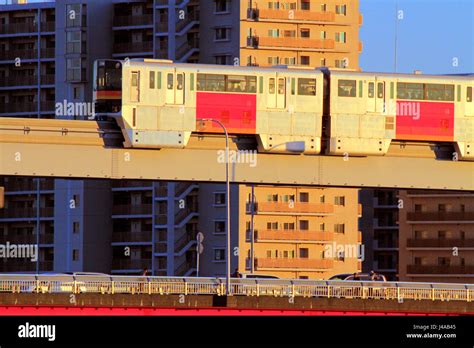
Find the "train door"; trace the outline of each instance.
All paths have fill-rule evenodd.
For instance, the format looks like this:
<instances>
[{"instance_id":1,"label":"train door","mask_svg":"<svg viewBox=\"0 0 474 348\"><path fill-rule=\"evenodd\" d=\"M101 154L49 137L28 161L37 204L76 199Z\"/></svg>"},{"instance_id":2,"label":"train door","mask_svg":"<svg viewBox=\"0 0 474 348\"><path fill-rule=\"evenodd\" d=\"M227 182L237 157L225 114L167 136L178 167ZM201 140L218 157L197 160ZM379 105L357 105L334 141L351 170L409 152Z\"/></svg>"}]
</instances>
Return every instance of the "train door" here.
<instances>
[{"instance_id":1,"label":"train door","mask_svg":"<svg viewBox=\"0 0 474 348\"><path fill-rule=\"evenodd\" d=\"M140 72L138 71L132 71L131 74L131 87L130 92L131 90L130 101L133 102L139 102L140 100Z\"/></svg>"},{"instance_id":2,"label":"train door","mask_svg":"<svg viewBox=\"0 0 474 348\"><path fill-rule=\"evenodd\" d=\"M184 91L185 87L185 74L182 72L172 71L174 72L166 72L166 104L175 104L180 105L184 104L184 99L185 95Z\"/></svg>"},{"instance_id":3,"label":"train door","mask_svg":"<svg viewBox=\"0 0 474 348\"><path fill-rule=\"evenodd\" d=\"M384 81L381 81L377 80L376 83L376 113L383 113L385 110L385 105L386 86Z\"/></svg>"},{"instance_id":4,"label":"train door","mask_svg":"<svg viewBox=\"0 0 474 348\"><path fill-rule=\"evenodd\" d=\"M368 80L367 83L368 88L367 99L367 111L370 112L376 112L376 98L375 87L376 83L375 80Z\"/></svg>"},{"instance_id":5,"label":"train door","mask_svg":"<svg viewBox=\"0 0 474 348\"><path fill-rule=\"evenodd\" d=\"M268 82L267 101L267 107L270 108L275 108L276 106L276 76L272 76L268 78Z\"/></svg>"}]
</instances>

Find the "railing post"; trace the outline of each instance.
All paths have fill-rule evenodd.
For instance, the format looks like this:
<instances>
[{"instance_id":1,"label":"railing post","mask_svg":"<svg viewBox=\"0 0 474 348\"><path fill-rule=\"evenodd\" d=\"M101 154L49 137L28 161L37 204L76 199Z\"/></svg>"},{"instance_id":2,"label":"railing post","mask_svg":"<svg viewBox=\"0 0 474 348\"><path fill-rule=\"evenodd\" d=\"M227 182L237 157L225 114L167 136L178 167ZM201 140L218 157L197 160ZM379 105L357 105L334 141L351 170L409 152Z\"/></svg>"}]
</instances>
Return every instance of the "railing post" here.
<instances>
[{"instance_id":1,"label":"railing post","mask_svg":"<svg viewBox=\"0 0 474 348\"><path fill-rule=\"evenodd\" d=\"M73 293L76 294L77 294L77 284L75 279L73 282Z\"/></svg>"},{"instance_id":2,"label":"railing post","mask_svg":"<svg viewBox=\"0 0 474 348\"><path fill-rule=\"evenodd\" d=\"M432 288L431 291L431 295L432 301L435 301L435 291L434 290L436 289Z\"/></svg>"},{"instance_id":3,"label":"railing post","mask_svg":"<svg viewBox=\"0 0 474 348\"><path fill-rule=\"evenodd\" d=\"M328 283L327 289L328 287L327 292L327 298L330 298L330 293L331 287Z\"/></svg>"},{"instance_id":4,"label":"railing post","mask_svg":"<svg viewBox=\"0 0 474 348\"><path fill-rule=\"evenodd\" d=\"M256 286L256 294L258 298L260 294L260 292L259 283L257 283Z\"/></svg>"},{"instance_id":5,"label":"railing post","mask_svg":"<svg viewBox=\"0 0 474 348\"><path fill-rule=\"evenodd\" d=\"M468 303L469 302L471 301L470 297L470 293L469 288L466 288L467 294L466 298Z\"/></svg>"},{"instance_id":6,"label":"railing post","mask_svg":"<svg viewBox=\"0 0 474 348\"><path fill-rule=\"evenodd\" d=\"M187 295L188 295L188 288L187 283L185 278L184 281L184 294Z\"/></svg>"},{"instance_id":7,"label":"railing post","mask_svg":"<svg viewBox=\"0 0 474 348\"><path fill-rule=\"evenodd\" d=\"M38 280L36 280L36 292L39 293L40 293L40 281Z\"/></svg>"},{"instance_id":8,"label":"railing post","mask_svg":"<svg viewBox=\"0 0 474 348\"><path fill-rule=\"evenodd\" d=\"M114 294L115 292L115 283L113 280L111 283L111 293Z\"/></svg>"},{"instance_id":9,"label":"railing post","mask_svg":"<svg viewBox=\"0 0 474 348\"><path fill-rule=\"evenodd\" d=\"M400 288L397 284L397 301L400 302Z\"/></svg>"},{"instance_id":10,"label":"railing post","mask_svg":"<svg viewBox=\"0 0 474 348\"><path fill-rule=\"evenodd\" d=\"M148 294L151 295L152 291L152 289L151 284L152 284L149 280L148 282Z\"/></svg>"}]
</instances>

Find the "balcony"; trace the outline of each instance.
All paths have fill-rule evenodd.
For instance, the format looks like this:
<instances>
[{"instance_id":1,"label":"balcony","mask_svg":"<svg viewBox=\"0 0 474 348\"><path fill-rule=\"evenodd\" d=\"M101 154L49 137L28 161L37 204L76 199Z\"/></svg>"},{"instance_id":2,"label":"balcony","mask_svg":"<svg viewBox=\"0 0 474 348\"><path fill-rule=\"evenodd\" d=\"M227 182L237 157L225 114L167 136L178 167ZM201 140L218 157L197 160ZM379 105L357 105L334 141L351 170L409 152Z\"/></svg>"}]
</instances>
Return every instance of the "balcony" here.
<instances>
[{"instance_id":1,"label":"balcony","mask_svg":"<svg viewBox=\"0 0 474 348\"><path fill-rule=\"evenodd\" d=\"M459 265L407 265L407 274L427 274L431 275L440 274L450 274L469 275L474 274L474 265L463 265L465 266Z\"/></svg>"},{"instance_id":2,"label":"balcony","mask_svg":"<svg viewBox=\"0 0 474 348\"><path fill-rule=\"evenodd\" d=\"M116 16L114 17L113 26L116 27L120 27L141 26L152 26L153 24L153 15L149 14L151 15L140 15L120 16Z\"/></svg>"},{"instance_id":3,"label":"balcony","mask_svg":"<svg viewBox=\"0 0 474 348\"><path fill-rule=\"evenodd\" d=\"M150 259L130 260L132 259L115 259L112 263L112 269L117 270L144 270L145 268L150 269L152 269L152 260Z\"/></svg>"},{"instance_id":4,"label":"balcony","mask_svg":"<svg viewBox=\"0 0 474 348\"><path fill-rule=\"evenodd\" d=\"M323 39L325 40L304 38L286 37L282 38L278 37L263 37L251 36L247 38L247 47L259 48L260 47L266 47L278 49L280 50L285 49L296 49L325 50L334 49L335 45L334 40L330 39Z\"/></svg>"},{"instance_id":5,"label":"balcony","mask_svg":"<svg viewBox=\"0 0 474 348\"><path fill-rule=\"evenodd\" d=\"M271 21L271 20L299 22L335 22L336 17L334 12L321 12L301 10L284 10L262 9L249 8L247 11L247 18L251 20L258 20Z\"/></svg>"},{"instance_id":6,"label":"balcony","mask_svg":"<svg viewBox=\"0 0 474 348\"><path fill-rule=\"evenodd\" d=\"M138 53L150 53L150 55L153 51L153 43L151 42L136 42L134 43L122 43L114 44L114 53L117 54Z\"/></svg>"},{"instance_id":7,"label":"balcony","mask_svg":"<svg viewBox=\"0 0 474 348\"><path fill-rule=\"evenodd\" d=\"M112 215L152 215L152 204L143 204L139 205L114 205L112 209Z\"/></svg>"},{"instance_id":8,"label":"balcony","mask_svg":"<svg viewBox=\"0 0 474 348\"><path fill-rule=\"evenodd\" d=\"M24 49L8 49L0 51L0 60L3 61L7 61L14 60L18 58L23 59L21 60L36 59L38 58L38 53L37 49L28 49L30 50Z\"/></svg>"},{"instance_id":9,"label":"balcony","mask_svg":"<svg viewBox=\"0 0 474 348\"><path fill-rule=\"evenodd\" d=\"M42 48L40 53L41 57L41 58L45 59L50 58L55 58L55 48Z\"/></svg>"},{"instance_id":10,"label":"balcony","mask_svg":"<svg viewBox=\"0 0 474 348\"><path fill-rule=\"evenodd\" d=\"M149 181L135 181L121 180L117 180L112 182L112 188L139 188L152 189L153 185L153 182Z\"/></svg>"},{"instance_id":11,"label":"balcony","mask_svg":"<svg viewBox=\"0 0 474 348\"><path fill-rule=\"evenodd\" d=\"M53 101L46 101L40 103L40 111L42 112L55 113L55 102Z\"/></svg>"},{"instance_id":12,"label":"balcony","mask_svg":"<svg viewBox=\"0 0 474 348\"><path fill-rule=\"evenodd\" d=\"M199 48L199 40L196 39L184 42L181 46L177 48L176 53L176 57L178 61L182 61L186 58L192 55L192 51L198 50Z\"/></svg>"},{"instance_id":13,"label":"balcony","mask_svg":"<svg viewBox=\"0 0 474 348\"><path fill-rule=\"evenodd\" d=\"M448 248L450 249L454 247L463 248L474 248L474 239L407 239L407 247L412 248Z\"/></svg>"},{"instance_id":14,"label":"balcony","mask_svg":"<svg viewBox=\"0 0 474 348\"><path fill-rule=\"evenodd\" d=\"M41 31L44 32L55 32L55 22L43 22L39 25L41 26Z\"/></svg>"},{"instance_id":15,"label":"balcony","mask_svg":"<svg viewBox=\"0 0 474 348\"><path fill-rule=\"evenodd\" d=\"M4 244L8 242L11 244L37 244L37 236L35 233L31 234L26 234L24 233L20 234L13 233L9 234L0 236L0 244ZM39 244L54 244L54 233L48 233L46 234L39 234Z\"/></svg>"},{"instance_id":16,"label":"balcony","mask_svg":"<svg viewBox=\"0 0 474 348\"><path fill-rule=\"evenodd\" d=\"M15 181L0 181L0 186L4 186L6 192L27 191L36 191L38 187L37 185L37 181L32 179L21 181L13 180ZM40 190L54 190L54 180L40 180Z\"/></svg>"},{"instance_id":17,"label":"balcony","mask_svg":"<svg viewBox=\"0 0 474 348\"><path fill-rule=\"evenodd\" d=\"M254 237L255 241L260 242L264 241L281 242L295 242L322 243L329 242L334 240L334 233L326 231L319 231L297 230L254 230ZM247 231L247 240L251 240L251 231Z\"/></svg>"},{"instance_id":18,"label":"balcony","mask_svg":"<svg viewBox=\"0 0 474 348\"><path fill-rule=\"evenodd\" d=\"M295 269L318 270L327 270L333 268L333 260L325 259L319 259L297 258L293 259L275 258L255 258L255 267L257 270L274 269Z\"/></svg>"},{"instance_id":19,"label":"balcony","mask_svg":"<svg viewBox=\"0 0 474 348\"><path fill-rule=\"evenodd\" d=\"M34 112L36 113L38 109L38 104L35 102L26 102L22 103L9 103L1 104L0 102L0 114L11 113L17 113Z\"/></svg>"},{"instance_id":20,"label":"balcony","mask_svg":"<svg viewBox=\"0 0 474 348\"><path fill-rule=\"evenodd\" d=\"M199 13L197 12L191 12L186 15L184 19L178 21L176 25L176 32L178 33L188 26L190 24L193 22L198 22L199 20Z\"/></svg>"},{"instance_id":21,"label":"balcony","mask_svg":"<svg viewBox=\"0 0 474 348\"><path fill-rule=\"evenodd\" d=\"M408 212L407 215L407 222L445 222L449 221L454 222L469 222L474 223L474 212Z\"/></svg>"},{"instance_id":22,"label":"balcony","mask_svg":"<svg viewBox=\"0 0 474 348\"><path fill-rule=\"evenodd\" d=\"M265 202L261 203L255 203L255 214L281 215L328 215L334 213L334 205L330 204L326 204L298 202ZM247 213L251 213L251 204L247 202Z\"/></svg>"},{"instance_id":23,"label":"balcony","mask_svg":"<svg viewBox=\"0 0 474 348\"><path fill-rule=\"evenodd\" d=\"M152 231L141 231L139 232L113 232L112 235L112 243L151 243L152 241Z\"/></svg>"},{"instance_id":24,"label":"balcony","mask_svg":"<svg viewBox=\"0 0 474 348\"><path fill-rule=\"evenodd\" d=\"M11 34L30 33L37 33L38 29L38 27L36 23L30 22L25 22L23 23L17 23L1 24L0 27L0 35L3 34Z\"/></svg>"},{"instance_id":25,"label":"balcony","mask_svg":"<svg viewBox=\"0 0 474 348\"><path fill-rule=\"evenodd\" d=\"M37 208L10 207L0 210L0 219L9 219L22 218L35 219L38 213ZM49 207L47 208L40 208L39 211L40 218L52 218L54 213L54 208Z\"/></svg>"},{"instance_id":26,"label":"balcony","mask_svg":"<svg viewBox=\"0 0 474 348\"><path fill-rule=\"evenodd\" d=\"M196 241L197 233L197 231L190 231L189 233L187 232L181 237L177 240L175 242L175 252L178 253L183 250L186 246L192 242L194 242L193 245Z\"/></svg>"},{"instance_id":27,"label":"balcony","mask_svg":"<svg viewBox=\"0 0 474 348\"><path fill-rule=\"evenodd\" d=\"M0 87L10 87L29 86L37 86L38 84L38 76L10 76L8 77L0 80Z\"/></svg>"},{"instance_id":28,"label":"balcony","mask_svg":"<svg viewBox=\"0 0 474 348\"><path fill-rule=\"evenodd\" d=\"M376 239L374 240L373 241L373 248L376 249L381 249L398 250L398 241L384 240L380 240Z\"/></svg>"}]
</instances>

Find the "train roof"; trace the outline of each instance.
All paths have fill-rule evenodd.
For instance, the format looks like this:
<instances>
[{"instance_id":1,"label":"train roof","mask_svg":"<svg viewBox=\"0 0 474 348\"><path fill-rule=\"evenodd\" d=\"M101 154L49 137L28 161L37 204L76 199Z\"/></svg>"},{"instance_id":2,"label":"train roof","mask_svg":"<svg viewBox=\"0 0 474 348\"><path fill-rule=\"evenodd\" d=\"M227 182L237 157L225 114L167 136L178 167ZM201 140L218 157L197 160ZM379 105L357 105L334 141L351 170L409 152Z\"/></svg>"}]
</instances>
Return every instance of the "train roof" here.
<instances>
[{"instance_id":1,"label":"train roof","mask_svg":"<svg viewBox=\"0 0 474 348\"><path fill-rule=\"evenodd\" d=\"M311 72L317 74L327 74L337 76L351 77L356 78L362 76L374 76L390 78L403 78L424 80L445 78L451 80L472 81L474 73L458 74L419 74L397 73L375 72L364 72L346 69L338 69L323 67L317 68L301 66L290 66L284 65L261 67L220 65L208 64L176 63L170 60L150 59L131 59L129 62L135 66L163 65L161 66L178 65L183 69L204 70L222 70L228 68L232 68L235 72L242 73L256 73L260 72L267 73L270 71L285 73L290 71L300 73L306 73Z\"/></svg>"}]
</instances>

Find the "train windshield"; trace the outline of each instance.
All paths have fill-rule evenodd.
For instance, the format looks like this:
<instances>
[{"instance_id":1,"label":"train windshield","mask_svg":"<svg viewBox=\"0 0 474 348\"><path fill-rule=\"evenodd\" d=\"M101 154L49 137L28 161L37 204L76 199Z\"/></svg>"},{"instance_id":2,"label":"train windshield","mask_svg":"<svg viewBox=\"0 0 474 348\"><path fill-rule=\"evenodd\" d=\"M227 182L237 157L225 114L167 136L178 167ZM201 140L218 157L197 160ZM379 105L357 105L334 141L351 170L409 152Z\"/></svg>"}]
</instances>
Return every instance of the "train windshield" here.
<instances>
[{"instance_id":1,"label":"train windshield","mask_svg":"<svg viewBox=\"0 0 474 348\"><path fill-rule=\"evenodd\" d=\"M120 61L98 61L96 68L95 91L102 91L106 90L113 91L120 91L122 88L122 65Z\"/></svg>"}]
</instances>

